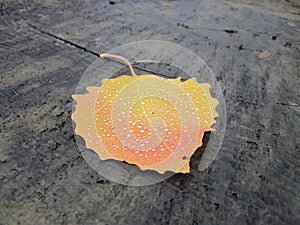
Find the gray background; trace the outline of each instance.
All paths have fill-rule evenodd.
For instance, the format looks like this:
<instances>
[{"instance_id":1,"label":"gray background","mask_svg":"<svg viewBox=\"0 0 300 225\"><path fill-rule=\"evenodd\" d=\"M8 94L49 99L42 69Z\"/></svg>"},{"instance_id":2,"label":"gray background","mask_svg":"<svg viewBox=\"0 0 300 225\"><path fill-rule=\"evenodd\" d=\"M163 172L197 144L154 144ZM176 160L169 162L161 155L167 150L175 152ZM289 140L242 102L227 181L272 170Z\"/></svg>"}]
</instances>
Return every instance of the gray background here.
<instances>
[{"instance_id":1,"label":"gray background","mask_svg":"<svg viewBox=\"0 0 300 225\"><path fill-rule=\"evenodd\" d=\"M1 111L0 174L0 224L238 224L299 224L299 124L300 120L299 107L300 17L299 1L281 1L269 0L259 1L237 0L170 1L172 7L163 7L161 1L129 1L125 0L107 1L51 0L5 1L0 2L0 65L1 69L0 96ZM185 175L179 174L161 183L145 187L130 187L117 184L106 180L91 169L79 153L75 140L71 122L72 102L71 97L83 73L97 57L79 46L101 53L121 44L144 39L156 39L174 42L192 50L203 58L212 69L223 89L227 108L227 129L222 147L215 162L205 172L198 172L196 163L192 160L192 173ZM269 49L273 55L264 59L259 59L258 54ZM68 44L66 40L76 44Z\"/></svg>"}]
</instances>

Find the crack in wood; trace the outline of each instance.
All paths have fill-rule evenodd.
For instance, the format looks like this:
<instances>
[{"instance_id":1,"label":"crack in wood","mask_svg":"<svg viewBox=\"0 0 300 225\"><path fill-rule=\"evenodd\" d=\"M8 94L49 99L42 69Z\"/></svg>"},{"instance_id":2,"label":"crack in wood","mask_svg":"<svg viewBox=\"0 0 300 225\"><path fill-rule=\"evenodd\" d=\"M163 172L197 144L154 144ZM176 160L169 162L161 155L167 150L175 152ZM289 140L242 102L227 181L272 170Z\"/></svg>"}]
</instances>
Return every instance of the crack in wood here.
<instances>
[{"instance_id":1,"label":"crack in wood","mask_svg":"<svg viewBox=\"0 0 300 225\"><path fill-rule=\"evenodd\" d=\"M28 25L34 29L40 32L41 33L42 33L53 38L61 41L72 46L85 51L97 56L98 58L99 56L99 54L98 53L84 47L75 43L58 36L49 32L43 30L30 23L27 22Z\"/></svg>"},{"instance_id":2,"label":"crack in wood","mask_svg":"<svg viewBox=\"0 0 300 225\"><path fill-rule=\"evenodd\" d=\"M277 103L278 105L282 105L292 107L298 107L300 106L296 104L284 103Z\"/></svg>"},{"instance_id":3,"label":"crack in wood","mask_svg":"<svg viewBox=\"0 0 300 225\"><path fill-rule=\"evenodd\" d=\"M100 54L75 43L63 38L49 32L43 30L30 23L26 22L28 26L32 27L33 29L38 31L39 32L55 39L61 41L66 44L68 44L79 49L97 56L98 58L100 55ZM171 77L165 74L155 72L151 70L147 69L137 66L133 65L133 67L142 71L150 73L161 76L170 78ZM109 58L106 60L109 60L120 64L125 65L124 63L114 59Z\"/></svg>"}]
</instances>

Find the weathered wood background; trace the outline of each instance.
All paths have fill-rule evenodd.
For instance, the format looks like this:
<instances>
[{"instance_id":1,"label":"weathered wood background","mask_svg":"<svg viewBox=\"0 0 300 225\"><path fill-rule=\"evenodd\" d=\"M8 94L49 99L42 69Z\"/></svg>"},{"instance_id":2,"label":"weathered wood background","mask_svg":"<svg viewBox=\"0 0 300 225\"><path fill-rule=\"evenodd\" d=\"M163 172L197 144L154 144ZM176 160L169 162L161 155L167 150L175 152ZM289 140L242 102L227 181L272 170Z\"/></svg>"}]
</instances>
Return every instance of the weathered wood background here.
<instances>
[{"instance_id":1,"label":"weathered wood background","mask_svg":"<svg viewBox=\"0 0 300 225\"><path fill-rule=\"evenodd\" d=\"M298 0L284 1L266 0L262 1L234 0L170 1L171 7L164 7L161 1L116 0L112 1L80 0L49 0L5 1L0 2L0 66L1 70L0 95L1 112L0 179L0 224L176 224L299 224L299 187L299 183L300 65L300 9ZM83 50L80 46L96 52L104 52L118 45L133 41L155 39L174 42L190 49L201 56L213 70L223 89L227 108L227 129L222 147L215 162L205 172L193 172L188 175L177 175L159 184L143 187L131 187L119 185L106 180L91 169L79 153L74 137L71 120L72 102L71 97L83 73L96 58L92 53ZM258 59L259 54L266 50L271 51L271 57ZM77 45L68 44L67 40Z\"/></svg>"}]
</instances>

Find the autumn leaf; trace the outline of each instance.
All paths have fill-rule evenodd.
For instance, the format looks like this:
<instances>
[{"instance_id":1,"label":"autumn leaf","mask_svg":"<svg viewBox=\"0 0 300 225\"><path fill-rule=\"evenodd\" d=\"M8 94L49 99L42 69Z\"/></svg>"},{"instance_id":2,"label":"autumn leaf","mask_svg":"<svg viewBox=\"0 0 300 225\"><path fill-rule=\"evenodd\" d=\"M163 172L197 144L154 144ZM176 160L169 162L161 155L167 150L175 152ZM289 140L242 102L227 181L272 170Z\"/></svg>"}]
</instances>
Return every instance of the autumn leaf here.
<instances>
[{"instance_id":1,"label":"autumn leaf","mask_svg":"<svg viewBox=\"0 0 300 225\"><path fill-rule=\"evenodd\" d=\"M201 146L204 132L212 130L211 126L215 123L214 119L217 115L215 108L219 101L212 98L209 92L210 84L198 84L194 77L183 82L180 77L173 79L166 79L150 74L136 75L129 61L119 56L105 54L101 57L115 57L123 60L129 65L132 75L123 75L116 78L102 80L102 87L87 86L88 94L78 95L72 95L77 102L76 111L71 115L76 125L75 133L85 138L87 148L94 150L102 160L113 159L137 165L141 170L154 170L160 173L171 171L185 173L189 172L189 160L197 148Z\"/></svg>"}]
</instances>

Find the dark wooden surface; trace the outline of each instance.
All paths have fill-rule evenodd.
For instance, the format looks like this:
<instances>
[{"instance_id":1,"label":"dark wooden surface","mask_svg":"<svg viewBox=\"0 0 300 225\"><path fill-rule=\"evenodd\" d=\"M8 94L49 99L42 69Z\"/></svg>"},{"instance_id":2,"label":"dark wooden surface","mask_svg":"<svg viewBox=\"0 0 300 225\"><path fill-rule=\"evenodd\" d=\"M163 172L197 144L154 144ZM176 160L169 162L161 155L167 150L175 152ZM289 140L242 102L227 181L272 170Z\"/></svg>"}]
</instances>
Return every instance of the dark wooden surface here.
<instances>
[{"instance_id":1,"label":"dark wooden surface","mask_svg":"<svg viewBox=\"0 0 300 225\"><path fill-rule=\"evenodd\" d=\"M84 1L33 0L23 1L0 1L0 65L1 71L0 94L1 113L0 174L0 224L201 224L299 224L299 124L300 120L299 95L300 34L299 5L298 1L250 1L244 0L222 1L170 1L172 7L164 7L160 1L129 1L125 0L107 1L88 0ZM71 121L72 101L71 97L83 73L97 57L79 46L98 52L104 52L118 45L134 40L158 39L175 42L190 49L201 56L213 70L223 89L227 108L227 129L222 147L215 162L204 172L195 171L187 175L177 175L162 183L145 187L131 187L119 185L106 180L91 169L81 156L76 145ZM271 51L271 56L260 60L257 55L266 50ZM78 46L66 43L70 41Z\"/></svg>"}]
</instances>

